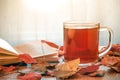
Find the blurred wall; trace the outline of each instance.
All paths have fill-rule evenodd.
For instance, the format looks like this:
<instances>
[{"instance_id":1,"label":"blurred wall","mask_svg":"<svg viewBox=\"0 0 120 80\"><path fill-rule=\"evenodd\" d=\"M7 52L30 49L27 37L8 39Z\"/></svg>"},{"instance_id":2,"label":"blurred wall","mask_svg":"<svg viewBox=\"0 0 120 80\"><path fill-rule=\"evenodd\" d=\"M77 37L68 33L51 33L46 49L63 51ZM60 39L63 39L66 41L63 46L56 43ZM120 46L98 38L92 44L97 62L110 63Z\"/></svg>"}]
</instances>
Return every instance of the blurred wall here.
<instances>
[{"instance_id":1,"label":"blurred wall","mask_svg":"<svg viewBox=\"0 0 120 80\"><path fill-rule=\"evenodd\" d=\"M102 26L107 26L111 28L113 30L114 34L114 38L113 43L120 43L120 33L119 35L120 27L120 0L0 0L0 38L2 38L9 42L10 44L14 45L29 41L44 39L54 42L60 45L64 44L63 43L63 22L69 20L78 20L78 19L82 21L95 21L100 22ZM103 32L100 37L103 38L100 40L100 44L106 44L106 36L107 34Z\"/></svg>"}]
</instances>

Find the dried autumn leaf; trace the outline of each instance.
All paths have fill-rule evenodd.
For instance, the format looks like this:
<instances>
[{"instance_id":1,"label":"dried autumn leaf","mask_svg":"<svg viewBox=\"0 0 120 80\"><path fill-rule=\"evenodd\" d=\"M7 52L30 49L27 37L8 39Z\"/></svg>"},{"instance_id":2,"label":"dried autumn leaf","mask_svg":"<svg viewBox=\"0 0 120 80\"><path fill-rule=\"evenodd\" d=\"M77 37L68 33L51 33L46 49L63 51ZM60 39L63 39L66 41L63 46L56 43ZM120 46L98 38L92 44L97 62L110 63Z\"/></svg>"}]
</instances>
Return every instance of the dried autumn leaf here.
<instances>
[{"instance_id":1,"label":"dried autumn leaf","mask_svg":"<svg viewBox=\"0 0 120 80\"><path fill-rule=\"evenodd\" d=\"M42 78L41 74L34 72L29 72L31 73L27 73L23 75L21 75L21 74L16 77L20 80L40 80L41 76Z\"/></svg>"},{"instance_id":2,"label":"dried autumn leaf","mask_svg":"<svg viewBox=\"0 0 120 80\"><path fill-rule=\"evenodd\" d=\"M28 54L20 54L18 58L22 61L23 61L27 64L32 63L36 63L37 61Z\"/></svg>"},{"instance_id":3,"label":"dried autumn leaf","mask_svg":"<svg viewBox=\"0 0 120 80\"><path fill-rule=\"evenodd\" d=\"M0 66L0 72L2 70L3 66Z\"/></svg>"},{"instance_id":4,"label":"dried autumn leaf","mask_svg":"<svg viewBox=\"0 0 120 80\"><path fill-rule=\"evenodd\" d=\"M33 70L39 71L43 71L43 72L47 70L47 68L46 67L50 65L50 64L46 62L42 62L42 63L35 64L32 66Z\"/></svg>"},{"instance_id":5,"label":"dried autumn leaf","mask_svg":"<svg viewBox=\"0 0 120 80\"><path fill-rule=\"evenodd\" d=\"M41 40L42 43L45 43L52 47L56 48L60 47L59 46L52 42L47 41L45 40Z\"/></svg>"},{"instance_id":6,"label":"dried autumn leaf","mask_svg":"<svg viewBox=\"0 0 120 80\"><path fill-rule=\"evenodd\" d=\"M82 74L88 74L94 72L98 70L100 65L93 65L91 66L90 66L80 69L79 73Z\"/></svg>"},{"instance_id":7,"label":"dried autumn leaf","mask_svg":"<svg viewBox=\"0 0 120 80\"><path fill-rule=\"evenodd\" d=\"M118 63L112 66L111 68L118 72L120 72L120 62L118 62Z\"/></svg>"},{"instance_id":8,"label":"dried autumn leaf","mask_svg":"<svg viewBox=\"0 0 120 80\"><path fill-rule=\"evenodd\" d=\"M0 71L6 72L10 72L16 69L16 67L11 65L12 66L6 67L8 66L0 66Z\"/></svg>"},{"instance_id":9,"label":"dried autumn leaf","mask_svg":"<svg viewBox=\"0 0 120 80\"><path fill-rule=\"evenodd\" d=\"M113 44L111 50L106 54L108 55L104 57L101 62L102 64L108 66L117 72L120 72L120 44Z\"/></svg>"},{"instance_id":10,"label":"dried autumn leaf","mask_svg":"<svg viewBox=\"0 0 120 80\"><path fill-rule=\"evenodd\" d=\"M71 61L66 62L63 64L57 65L56 68L61 71L76 71L80 62L80 59L76 59Z\"/></svg>"},{"instance_id":11,"label":"dried autumn leaf","mask_svg":"<svg viewBox=\"0 0 120 80\"><path fill-rule=\"evenodd\" d=\"M3 66L2 70L5 72L10 72L16 69L17 68L13 66L5 67Z\"/></svg>"},{"instance_id":12,"label":"dried autumn leaf","mask_svg":"<svg viewBox=\"0 0 120 80\"><path fill-rule=\"evenodd\" d=\"M64 79L69 77L75 74L77 71L55 71L54 73L54 77L55 76L59 78L63 78Z\"/></svg>"},{"instance_id":13,"label":"dried autumn leaf","mask_svg":"<svg viewBox=\"0 0 120 80\"><path fill-rule=\"evenodd\" d=\"M117 52L109 51L107 54L110 56L120 57L120 52Z\"/></svg>"},{"instance_id":14,"label":"dried autumn leaf","mask_svg":"<svg viewBox=\"0 0 120 80\"><path fill-rule=\"evenodd\" d=\"M63 78L64 79L69 77L73 75L81 69L81 67L79 68L78 66L80 62L80 59L76 59L71 61L66 62L63 64L58 65L55 67L59 70L54 72L54 76L55 76L59 78Z\"/></svg>"},{"instance_id":15,"label":"dried autumn leaf","mask_svg":"<svg viewBox=\"0 0 120 80\"><path fill-rule=\"evenodd\" d=\"M111 66L119 62L120 61L120 57L109 56L105 56L101 61L101 64L108 66Z\"/></svg>"},{"instance_id":16,"label":"dried autumn leaf","mask_svg":"<svg viewBox=\"0 0 120 80\"><path fill-rule=\"evenodd\" d=\"M115 52L113 51L120 51L120 44L113 44L111 50L111 51Z\"/></svg>"}]
</instances>

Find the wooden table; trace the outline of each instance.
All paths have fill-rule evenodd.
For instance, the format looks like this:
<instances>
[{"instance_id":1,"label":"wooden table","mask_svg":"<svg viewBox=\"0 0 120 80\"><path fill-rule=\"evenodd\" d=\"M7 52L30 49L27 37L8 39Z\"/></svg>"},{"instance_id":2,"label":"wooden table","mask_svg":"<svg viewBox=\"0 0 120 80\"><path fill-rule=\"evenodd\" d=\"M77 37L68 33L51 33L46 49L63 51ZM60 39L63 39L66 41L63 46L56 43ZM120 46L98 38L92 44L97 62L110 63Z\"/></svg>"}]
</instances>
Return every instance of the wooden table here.
<instances>
[{"instance_id":1,"label":"wooden table","mask_svg":"<svg viewBox=\"0 0 120 80\"><path fill-rule=\"evenodd\" d=\"M89 77L86 75L75 74L75 75L70 78L72 79L66 79L69 80L120 80L120 73L118 73L114 71L109 68L104 66L100 66L100 69L105 70L105 75L102 77ZM16 79L18 74L19 73L14 73L0 77L0 80L18 80ZM46 60L50 60L51 58L52 57L48 56L44 59ZM42 59L41 58L37 58L38 61ZM55 60L54 57L53 60ZM59 78L58 80L60 80Z\"/></svg>"}]
</instances>

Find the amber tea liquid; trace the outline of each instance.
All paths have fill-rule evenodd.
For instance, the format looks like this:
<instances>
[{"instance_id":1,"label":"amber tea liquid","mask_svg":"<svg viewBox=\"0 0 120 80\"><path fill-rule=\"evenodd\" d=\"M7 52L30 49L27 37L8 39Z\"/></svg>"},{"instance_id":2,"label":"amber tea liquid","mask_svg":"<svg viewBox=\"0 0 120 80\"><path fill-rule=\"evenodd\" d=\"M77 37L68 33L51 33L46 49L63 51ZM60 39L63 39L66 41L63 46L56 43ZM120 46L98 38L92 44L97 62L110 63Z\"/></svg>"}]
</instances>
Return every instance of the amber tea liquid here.
<instances>
[{"instance_id":1,"label":"amber tea liquid","mask_svg":"<svg viewBox=\"0 0 120 80\"><path fill-rule=\"evenodd\" d=\"M64 53L65 60L72 60L78 58L80 58L80 63L87 63L92 62L98 59L98 51L99 37L99 33L98 29L99 31L98 27L64 27L64 49L65 55Z\"/></svg>"}]
</instances>

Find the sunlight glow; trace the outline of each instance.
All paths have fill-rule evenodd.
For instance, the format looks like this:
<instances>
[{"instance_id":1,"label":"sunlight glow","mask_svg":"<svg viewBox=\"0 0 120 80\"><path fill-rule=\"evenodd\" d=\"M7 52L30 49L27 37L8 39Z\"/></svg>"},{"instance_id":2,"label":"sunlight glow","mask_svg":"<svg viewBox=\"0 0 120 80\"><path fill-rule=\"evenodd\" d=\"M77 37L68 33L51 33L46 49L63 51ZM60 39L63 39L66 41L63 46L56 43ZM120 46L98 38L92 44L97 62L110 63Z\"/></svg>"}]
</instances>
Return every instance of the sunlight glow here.
<instances>
[{"instance_id":1,"label":"sunlight glow","mask_svg":"<svg viewBox=\"0 0 120 80\"><path fill-rule=\"evenodd\" d=\"M50 12L54 11L59 8L60 8L60 5L61 7L64 2L64 0L23 0L25 1L25 5L28 6L26 7L32 10L40 11L41 13L41 11L44 12Z\"/></svg>"}]
</instances>

